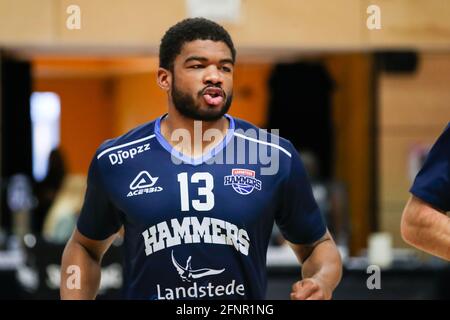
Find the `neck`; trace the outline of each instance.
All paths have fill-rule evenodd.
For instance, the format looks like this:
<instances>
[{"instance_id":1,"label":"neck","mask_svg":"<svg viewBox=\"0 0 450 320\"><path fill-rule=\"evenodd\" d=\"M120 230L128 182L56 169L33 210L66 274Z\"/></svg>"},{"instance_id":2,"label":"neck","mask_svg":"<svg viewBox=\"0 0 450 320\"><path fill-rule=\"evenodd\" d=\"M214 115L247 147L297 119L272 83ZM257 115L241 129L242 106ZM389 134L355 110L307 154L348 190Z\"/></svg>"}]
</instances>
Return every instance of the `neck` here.
<instances>
[{"instance_id":1,"label":"neck","mask_svg":"<svg viewBox=\"0 0 450 320\"><path fill-rule=\"evenodd\" d=\"M220 143L225 138L229 125L228 118L224 117L214 121L203 121L191 119L184 116L177 111L175 107L169 107L168 115L161 121L161 133L166 140L175 148L188 156L195 157L199 156L213 148ZM180 136L183 137L189 132L190 141L179 140Z\"/></svg>"}]
</instances>

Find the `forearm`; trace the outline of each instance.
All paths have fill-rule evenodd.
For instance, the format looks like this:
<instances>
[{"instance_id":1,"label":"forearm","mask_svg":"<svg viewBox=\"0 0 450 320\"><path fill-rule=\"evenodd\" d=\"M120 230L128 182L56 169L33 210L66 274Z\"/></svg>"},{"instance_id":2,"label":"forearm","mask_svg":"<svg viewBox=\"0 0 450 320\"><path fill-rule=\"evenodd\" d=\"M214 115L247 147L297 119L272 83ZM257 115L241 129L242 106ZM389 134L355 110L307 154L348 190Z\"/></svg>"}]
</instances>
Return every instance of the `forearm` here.
<instances>
[{"instance_id":1,"label":"forearm","mask_svg":"<svg viewBox=\"0 0 450 320\"><path fill-rule=\"evenodd\" d=\"M408 203L403 214L401 228L403 239L408 243L424 251L450 261L450 218L446 215L432 208L416 198L412 198Z\"/></svg>"},{"instance_id":2,"label":"forearm","mask_svg":"<svg viewBox=\"0 0 450 320\"><path fill-rule=\"evenodd\" d=\"M61 299L95 299L99 287L101 275L101 267L100 262L90 255L88 251L81 245L77 243L69 243L65 249L63 254L61 270L61 282L60 291Z\"/></svg>"},{"instance_id":3,"label":"forearm","mask_svg":"<svg viewBox=\"0 0 450 320\"><path fill-rule=\"evenodd\" d=\"M302 265L302 278L314 278L320 282L329 289L330 295L337 286L342 276L342 263L340 255L332 239L328 239L317 245Z\"/></svg>"}]
</instances>

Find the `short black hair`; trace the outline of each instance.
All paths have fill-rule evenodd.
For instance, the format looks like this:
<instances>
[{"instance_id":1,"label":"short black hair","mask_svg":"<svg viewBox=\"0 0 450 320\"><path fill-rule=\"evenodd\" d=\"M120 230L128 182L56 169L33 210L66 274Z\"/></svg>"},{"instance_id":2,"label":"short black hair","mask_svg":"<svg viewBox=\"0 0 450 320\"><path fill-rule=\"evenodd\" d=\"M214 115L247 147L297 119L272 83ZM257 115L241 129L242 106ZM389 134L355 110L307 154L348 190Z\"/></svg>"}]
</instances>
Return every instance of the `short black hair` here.
<instances>
[{"instance_id":1,"label":"short black hair","mask_svg":"<svg viewBox=\"0 0 450 320\"><path fill-rule=\"evenodd\" d=\"M182 48L185 43L197 40L203 40L222 41L228 46L231 52L233 62L235 61L236 55L236 51L230 35L222 26L210 20L203 18L188 18L179 22L167 30L161 41L159 53L159 66L166 69L173 71L173 66L176 56L180 54Z\"/></svg>"}]
</instances>

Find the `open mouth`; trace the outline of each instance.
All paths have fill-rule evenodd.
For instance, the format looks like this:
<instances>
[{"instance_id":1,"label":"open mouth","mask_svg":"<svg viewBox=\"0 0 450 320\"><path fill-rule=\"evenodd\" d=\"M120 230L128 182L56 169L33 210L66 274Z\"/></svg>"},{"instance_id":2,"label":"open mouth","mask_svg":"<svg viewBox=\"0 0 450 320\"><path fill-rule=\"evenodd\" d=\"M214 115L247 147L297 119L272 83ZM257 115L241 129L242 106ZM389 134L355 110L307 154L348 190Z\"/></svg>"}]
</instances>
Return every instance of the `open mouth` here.
<instances>
[{"instance_id":1,"label":"open mouth","mask_svg":"<svg viewBox=\"0 0 450 320\"><path fill-rule=\"evenodd\" d=\"M213 87L209 87L204 90L202 95L205 101L208 105L211 105L216 106L222 103L224 99L224 93L222 89L221 88Z\"/></svg>"}]
</instances>

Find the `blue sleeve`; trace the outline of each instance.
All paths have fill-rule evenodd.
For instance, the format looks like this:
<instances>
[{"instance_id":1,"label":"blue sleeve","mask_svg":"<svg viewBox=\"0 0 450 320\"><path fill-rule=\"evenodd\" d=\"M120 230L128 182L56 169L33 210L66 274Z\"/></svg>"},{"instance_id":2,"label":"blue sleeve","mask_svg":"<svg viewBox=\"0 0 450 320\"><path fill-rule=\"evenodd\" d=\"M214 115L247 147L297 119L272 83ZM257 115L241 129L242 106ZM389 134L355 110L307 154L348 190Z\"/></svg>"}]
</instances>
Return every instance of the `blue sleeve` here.
<instances>
[{"instance_id":1,"label":"blue sleeve","mask_svg":"<svg viewBox=\"0 0 450 320\"><path fill-rule=\"evenodd\" d=\"M423 166L416 177L410 192L415 196L428 203L439 210L446 211L450 211L450 125L448 125L446 129L433 146Z\"/></svg>"},{"instance_id":2,"label":"blue sleeve","mask_svg":"<svg viewBox=\"0 0 450 320\"><path fill-rule=\"evenodd\" d=\"M312 189L302 162L296 150L292 146L290 172L284 187L282 203L281 207L276 217L276 221L284 237L289 241L296 244L310 244L320 239L326 233L326 228L320 211L313 196Z\"/></svg>"},{"instance_id":3,"label":"blue sleeve","mask_svg":"<svg viewBox=\"0 0 450 320\"><path fill-rule=\"evenodd\" d=\"M90 165L88 176L87 188L84 201L77 224L78 231L88 238L95 240L104 240L118 231L122 224L120 213L110 200L103 183L97 159L95 156Z\"/></svg>"}]
</instances>

